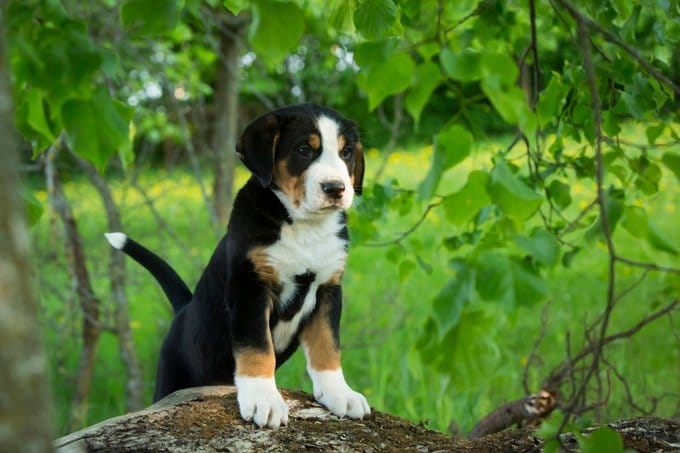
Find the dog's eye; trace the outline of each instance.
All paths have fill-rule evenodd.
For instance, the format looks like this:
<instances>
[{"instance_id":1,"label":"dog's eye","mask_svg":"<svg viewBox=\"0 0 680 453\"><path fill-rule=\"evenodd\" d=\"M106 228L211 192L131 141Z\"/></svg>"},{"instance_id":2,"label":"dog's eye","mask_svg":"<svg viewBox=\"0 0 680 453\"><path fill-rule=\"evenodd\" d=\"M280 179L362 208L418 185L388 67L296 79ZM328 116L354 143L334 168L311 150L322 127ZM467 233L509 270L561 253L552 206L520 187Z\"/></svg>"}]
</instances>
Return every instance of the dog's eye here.
<instances>
[{"instance_id":1,"label":"dog's eye","mask_svg":"<svg viewBox=\"0 0 680 453\"><path fill-rule=\"evenodd\" d=\"M347 146L345 147L344 147L340 154L342 159L348 160L349 158L350 160L354 153L353 147Z\"/></svg>"},{"instance_id":2,"label":"dog's eye","mask_svg":"<svg viewBox=\"0 0 680 453\"><path fill-rule=\"evenodd\" d=\"M305 145L298 148L297 151L298 154L303 157L307 157L307 158L312 156L312 149L308 146Z\"/></svg>"}]
</instances>

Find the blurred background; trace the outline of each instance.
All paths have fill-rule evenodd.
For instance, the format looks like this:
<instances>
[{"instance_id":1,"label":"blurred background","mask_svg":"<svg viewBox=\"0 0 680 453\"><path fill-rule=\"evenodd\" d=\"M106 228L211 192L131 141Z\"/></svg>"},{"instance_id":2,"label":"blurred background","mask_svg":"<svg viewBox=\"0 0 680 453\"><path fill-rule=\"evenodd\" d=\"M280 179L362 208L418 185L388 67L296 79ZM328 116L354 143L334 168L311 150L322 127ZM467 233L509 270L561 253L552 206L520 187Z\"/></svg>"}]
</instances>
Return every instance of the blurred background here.
<instances>
[{"instance_id":1,"label":"blurred background","mask_svg":"<svg viewBox=\"0 0 680 453\"><path fill-rule=\"evenodd\" d=\"M311 102L328 105L358 123L367 155L366 191L349 212L352 244L346 275L341 336L345 377L374 407L444 431L467 433L483 416L503 404L544 389L555 395L559 415L570 420L607 420L646 413L680 416L679 250L680 106L680 4L676 0L632 2L604 0L576 6L566 1L320 0L107 0L88 2L64 0L6 1L3 6L7 60L22 160L21 173L33 247L33 274L59 435L150 404L159 347L173 317L169 303L148 273L110 249L103 232L121 230L158 253L193 287L225 229L234 195L249 176L233 154L242 127L263 112L290 103ZM300 353L276 373L279 387L311 389Z\"/></svg>"}]
</instances>

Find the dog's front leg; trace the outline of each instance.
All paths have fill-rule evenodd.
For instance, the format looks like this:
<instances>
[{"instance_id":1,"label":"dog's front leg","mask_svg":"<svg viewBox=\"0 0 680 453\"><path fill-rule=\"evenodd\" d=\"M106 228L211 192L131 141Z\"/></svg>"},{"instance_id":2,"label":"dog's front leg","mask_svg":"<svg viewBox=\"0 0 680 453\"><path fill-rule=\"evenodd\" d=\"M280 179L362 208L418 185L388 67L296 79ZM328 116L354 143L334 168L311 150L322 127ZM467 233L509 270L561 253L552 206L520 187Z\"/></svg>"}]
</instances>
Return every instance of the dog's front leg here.
<instances>
[{"instance_id":1,"label":"dog's front leg","mask_svg":"<svg viewBox=\"0 0 680 453\"><path fill-rule=\"evenodd\" d=\"M351 389L345 381L340 363L339 328L342 299L342 291L339 285L328 284L320 287L317 293L317 307L310 320L300 333L299 338L304 350L307 361L307 370L312 380L316 400L336 415L340 417L362 418L370 413L370 408L366 399L363 395Z\"/></svg>"},{"instance_id":2,"label":"dog's front leg","mask_svg":"<svg viewBox=\"0 0 680 453\"><path fill-rule=\"evenodd\" d=\"M276 386L274 374L276 365L275 354L269 326L269 315L271 308L271 300L264 294L249 294L246 298L240 299L241 303L234 305L231 327L235 361L235 376L234 380L237 390L237 397L241 415L244 420L253 422L260 427L265 426L275 428L288 423L288 408ZM255 292L260 285L245 286Z\"/></svg>"}]
</instances>

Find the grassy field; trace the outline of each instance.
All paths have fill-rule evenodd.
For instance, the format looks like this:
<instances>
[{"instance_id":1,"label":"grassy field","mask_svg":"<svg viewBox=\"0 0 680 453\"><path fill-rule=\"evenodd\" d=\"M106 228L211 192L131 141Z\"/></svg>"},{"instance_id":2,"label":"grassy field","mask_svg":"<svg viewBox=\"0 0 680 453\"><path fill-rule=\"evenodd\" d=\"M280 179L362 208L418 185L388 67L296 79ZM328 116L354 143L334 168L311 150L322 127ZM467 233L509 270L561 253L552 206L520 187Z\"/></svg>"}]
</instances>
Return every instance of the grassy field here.
<instances>
[{"instance_id":1,"label":"grassy field","mask_svg":"<svg viewBox=\"0 0 680 453\"><path fill-rule=\"evenodd\" d=\"M414 235L431 253L420 257L434 269L429 274L416 267L403 282L399 278L399 266L389 259L389 249L362 246L352 247L345 277L345 303L342 322L343 362L348 383L365 394L373 407L417 421L426 421L435 429L445 430L453 420L466 432L481 416L505 401L523 396L521 381L523 367L540 330L541 307L520 307L509 314L488 305L484 310L495 328L464 340L484 344L484 353L467 361L476 365L449 376L437 374L421 359L415 344L431 311L431 301L448 278L450 253L437 245L448 226L442 214L434 209ZM144 170L140 180L169 229L158 224L141 195L123 177L110 183L122 212L125 232L164 256L193 287L220 236L210 226L206 209L192 175L183 171ZM39 285L60 433L65 431L79 349L80 316L63 255L60 226L46 215L34 229L36 278ZM606 280L606 257L604 248L594 244L592 249L577 256L569 270L557 266L550 275L550 308L547 332L540 349L542 364L530 376L536 386L548 371L565 357L565 331L577 339L585 322L594 318L603 305ZM671 395L658 401L659 415L679 414L680 358L677 317L664 319L640 332L632 341L612 345L607 355L630 380L631 387L644 406L646 396ZM144 372L147 401L151 400L158 349L171 319L170 306L150 276L133 262L128 260L128 295L135 343ZM86 181L75 179L66 185L66 192L73 205L88 255L88 263L96 293L104 303L104 310L111 311L107 273L109 247L103 237L107 225L96 192ZM88 418L89 424L124 412L124 373L113 334L104 333L99 346ZM617 307L610 331L631 326L657 305L678 296L677 275L652 274ZM660 228L674 244L680 244L679 187L672 175L664 175L661 190L647 207L654 215ZM386 177L398 179L402 187L414 188L428 170L431 148L398 152L391 157ZM443 194L463 185L470 169L489 166L491 152L504 147L501 142L481 144L465 162L447 173L439 189ZM614 236L620 251L632 258L678 266L677 258L636 245L621 227ZM311 391L302 353L297 353L277 374L278 385ZM424 207L403 216L392 215L378 228L381 239L391 239L417 221ZM633 415L620 384L614 381L607 417ZM571 189L575 200L572 215L591 198L594 189L575 182ZM640 276L641 271L622 267L619 271L621 290ZM366 156L369 164L380 160L374 149ZM349 215L362 216L361 199ZM242 171L238 178L242 184L248 176Z\"/></svg>"}]
</instances>

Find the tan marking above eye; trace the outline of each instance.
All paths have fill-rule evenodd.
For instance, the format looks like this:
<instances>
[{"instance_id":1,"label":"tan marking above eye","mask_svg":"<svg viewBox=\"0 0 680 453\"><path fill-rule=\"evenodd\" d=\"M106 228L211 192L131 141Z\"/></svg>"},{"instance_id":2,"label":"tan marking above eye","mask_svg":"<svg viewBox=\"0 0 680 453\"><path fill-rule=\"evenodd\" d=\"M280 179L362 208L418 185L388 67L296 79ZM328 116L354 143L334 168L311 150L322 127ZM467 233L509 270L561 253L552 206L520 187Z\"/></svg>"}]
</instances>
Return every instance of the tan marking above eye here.
<instances>
[{"instance_id":1,"label":"tan marking above eye","mask_svg":"<svg viewBox=\"0 0 680 453\"><path fill-rule=\"evenodd\" d=\"M338 138L338 151L341 152L344 148L347 142L345 136L343 135L339 135Z\"/></svg>"},{"instance_id":2,"label":"tan marking above eye","mask_svg":"<svg viewBox=\"0 0 680 453\"><path fill-rule=\"evenodd\" d=\"M312 148L312 149L317 150L320 148L321 144L321 140L319 135L315 133L311 133L309 137L309 143Z\"/></svg>"}]
</instances>

